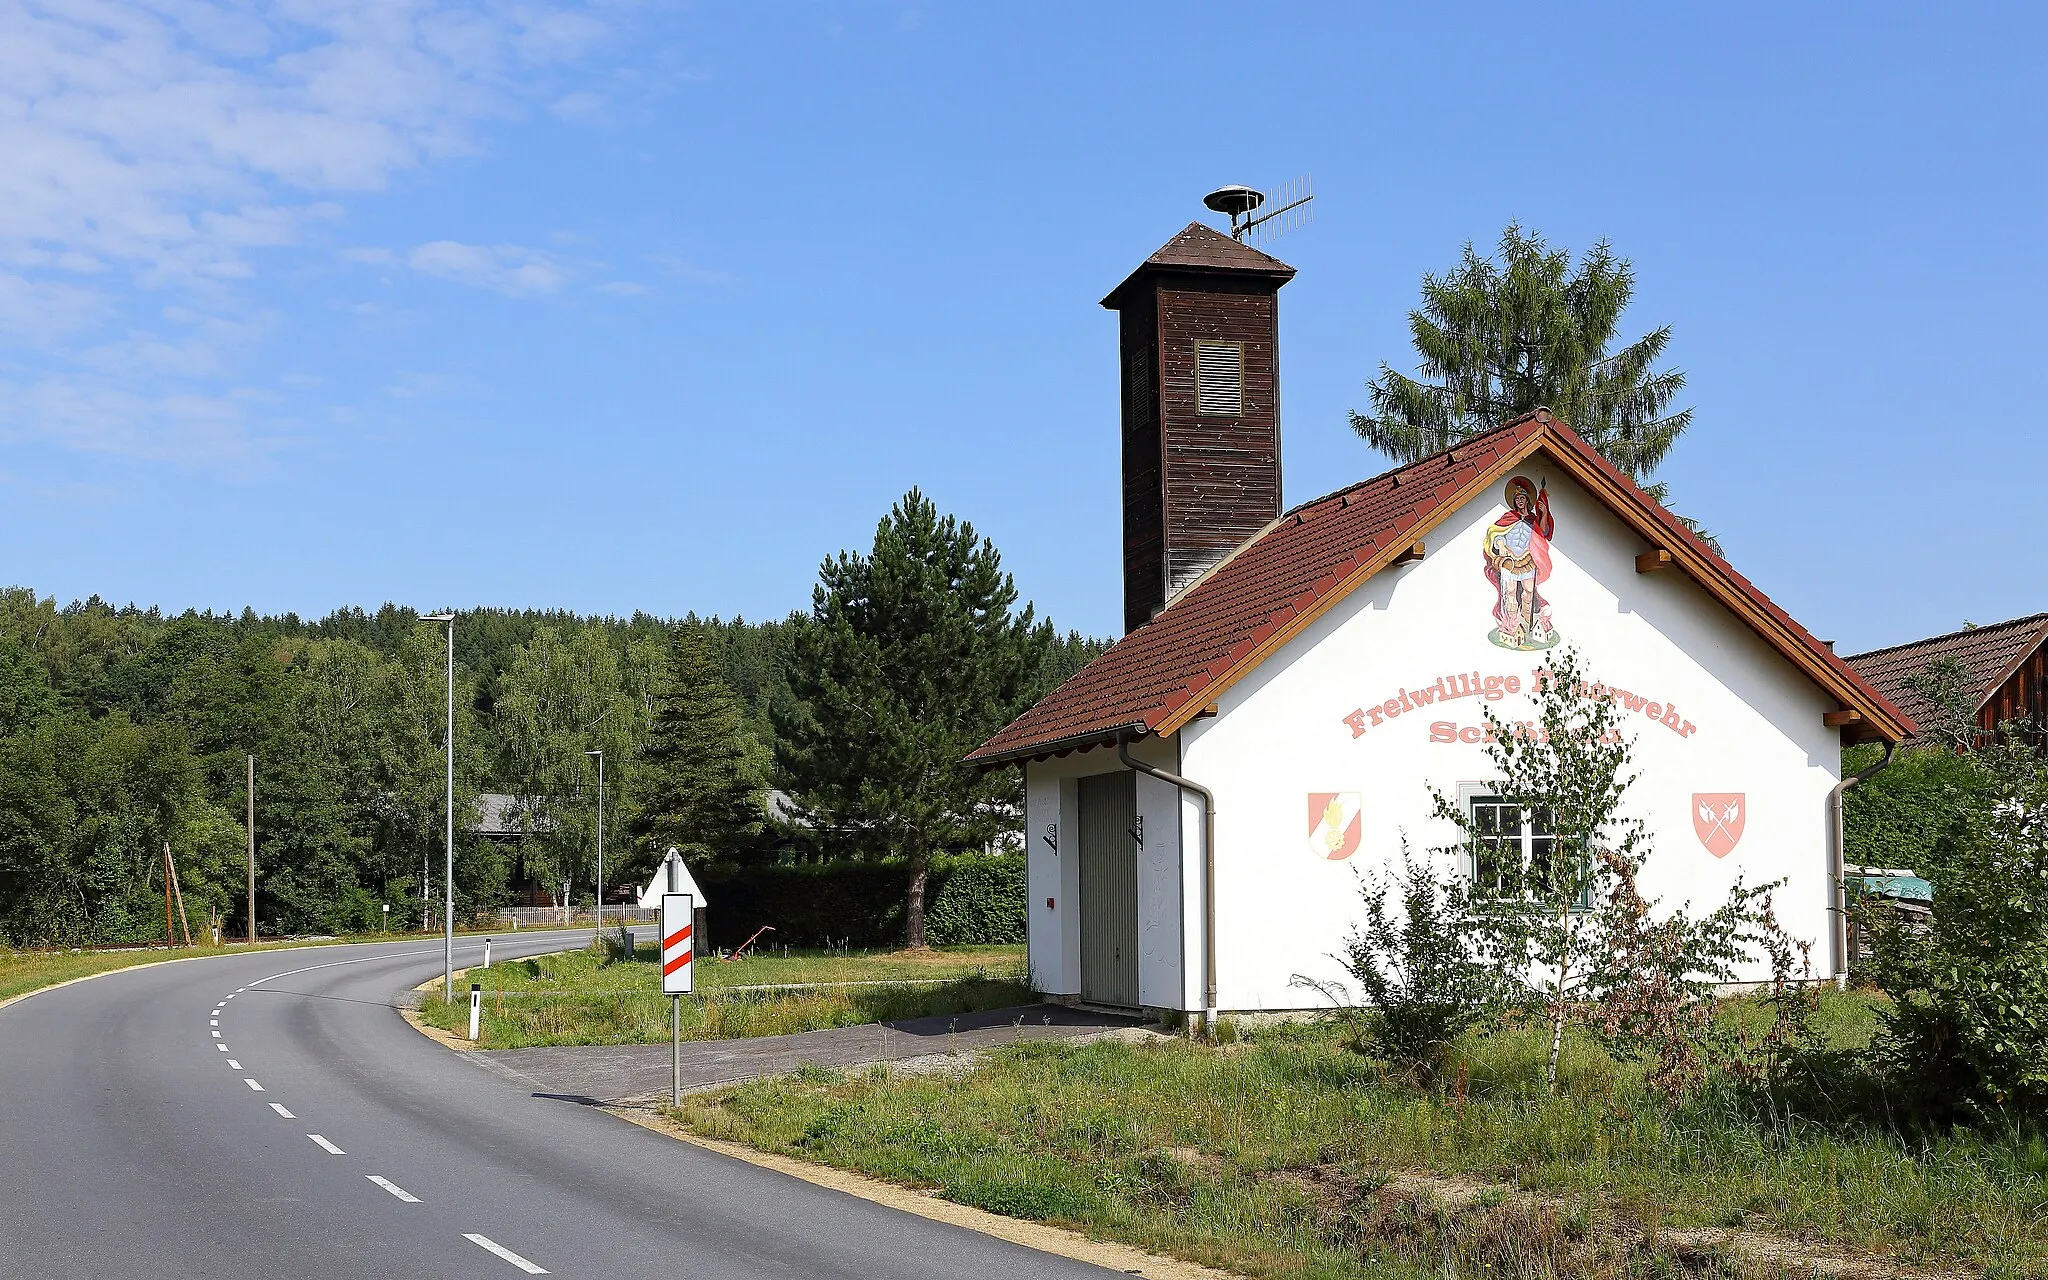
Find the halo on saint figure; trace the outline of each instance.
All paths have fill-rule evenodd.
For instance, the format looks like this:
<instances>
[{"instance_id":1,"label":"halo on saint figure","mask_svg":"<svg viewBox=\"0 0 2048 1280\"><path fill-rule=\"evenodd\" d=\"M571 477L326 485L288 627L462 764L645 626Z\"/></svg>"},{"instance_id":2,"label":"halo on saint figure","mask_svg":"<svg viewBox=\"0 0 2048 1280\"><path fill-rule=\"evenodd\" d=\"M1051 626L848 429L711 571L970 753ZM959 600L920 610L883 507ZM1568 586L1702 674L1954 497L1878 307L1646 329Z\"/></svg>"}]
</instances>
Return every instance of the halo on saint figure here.
<instances>
[{"instance_id":1,"label":"halo on saint figure","mask_svg":"<svg viewBox=\"0 0 2048 1280\"><path fill-rule=\"evenodd\" d=\"M1531 481L1526 475L1515 475L1504 485L1503 500L1506 508L1486 529L1482 545L1482 566L1491 592L1493 628L1487 634L1488 641L1500 647L1520 651L1544 650L1557 645L1561 638L1553 620L1551 605L1542 588L1553 571L1549 543L1555 528L1546 487Z\"/></svg>"}]
</instances>

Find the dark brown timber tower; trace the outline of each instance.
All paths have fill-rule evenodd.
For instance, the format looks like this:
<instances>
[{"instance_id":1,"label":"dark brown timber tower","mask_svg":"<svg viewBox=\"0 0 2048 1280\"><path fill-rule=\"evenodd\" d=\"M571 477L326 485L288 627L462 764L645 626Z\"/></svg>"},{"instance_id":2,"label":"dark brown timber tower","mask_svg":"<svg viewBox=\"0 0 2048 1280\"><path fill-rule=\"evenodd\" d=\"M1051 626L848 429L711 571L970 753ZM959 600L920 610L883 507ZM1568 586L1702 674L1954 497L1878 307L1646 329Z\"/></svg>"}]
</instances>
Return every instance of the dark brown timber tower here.
<instances>
[{"instance_id":1,"label":"dark brown timber tower","mask_svg":"<svg viewBox=\"0 0 2048 1280\"><path fill-rule=\"evenodd\" d=\"M1295 273L1294 268L1199 223L1192 223L1142 264L1102 302L1120 315L1125 626L1129 631L1147 622L1172 596L1279 515L1281 499L1277 370L1277 292Z\"/></svg>"}]
</instances>

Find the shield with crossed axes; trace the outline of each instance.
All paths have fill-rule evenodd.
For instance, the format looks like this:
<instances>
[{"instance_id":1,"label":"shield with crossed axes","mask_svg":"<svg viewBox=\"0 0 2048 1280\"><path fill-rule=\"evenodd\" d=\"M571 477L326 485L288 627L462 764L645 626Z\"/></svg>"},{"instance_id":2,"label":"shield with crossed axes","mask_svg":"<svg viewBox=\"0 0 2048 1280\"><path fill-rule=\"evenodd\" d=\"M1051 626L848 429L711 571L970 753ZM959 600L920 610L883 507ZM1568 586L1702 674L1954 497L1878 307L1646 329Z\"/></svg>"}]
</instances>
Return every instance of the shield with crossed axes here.
<instances>
[{"instance_id":1,"label":"shield with crossed axes","mask_svg":"<svg viewBox=\"0 0 2048 1280\"><path fill-rule=\"evenodd\" d=\"M1744 793L1693 793L1693 823L1697 835L1704 847L1717 858L1725 857L1737 846L1743 834L1746 818L1746 799Z\"/></svg>"}]
</instances>

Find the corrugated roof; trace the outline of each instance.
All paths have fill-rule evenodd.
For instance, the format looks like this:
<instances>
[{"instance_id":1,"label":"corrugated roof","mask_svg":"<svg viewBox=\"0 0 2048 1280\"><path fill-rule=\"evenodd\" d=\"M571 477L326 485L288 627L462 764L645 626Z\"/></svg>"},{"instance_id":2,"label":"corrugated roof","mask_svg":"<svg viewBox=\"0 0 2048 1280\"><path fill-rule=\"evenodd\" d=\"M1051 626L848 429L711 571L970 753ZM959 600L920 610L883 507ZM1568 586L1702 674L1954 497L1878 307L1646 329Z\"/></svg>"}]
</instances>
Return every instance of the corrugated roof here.
<instances>
[{"instance_id":1,"label":"corrugated roof","mask_svg":"<svg viewBox=\"0 0 2048 1280\"><path fill-rule=\"evenodd\" d=\"M1974 708L1979 710L2020 662L2048 639L2048 612L1971 628L1850 656L1846 660L1871 685L1915 719L1924 722L1938 714L1930 701L1908 684L1933 663L1953 658L1966 674L1966 690Z\"/></svg>"},{"instance_id":2,"label":"corrugated roof","mask_svg":"<svg viewBox=\"0 0 2048 1280\"><path fill-rule=\"evenodd\" d=\"M1863 731L1896 741L1916 727L1838 658L1568 429L1539 411L1452 449L1293 508L1174 598L1156 618L1135 630L969 756L990 763L1111 742L1122 733L1174 733L1273 651L1534 452L1545 450L1655 543L1672 551L1672 571L1686 571L1864 720Z\"/></svg>"},{"instance_id":3,"label":"corrugated roof","mask_svg":"<svg viewBox=\"0 0 2048 1280\"><path fill-rule=\"evenodd\" d=\"M1117 295L1140 276L1158 270L1203 272L1246 273L1277 279L1283 283L1296 274L1296 269L1287 263L1248 246L1200 222L1192 222L1151 256L1102 301L1104 306L1114 306Z\"/></svg>"}]
</instances>

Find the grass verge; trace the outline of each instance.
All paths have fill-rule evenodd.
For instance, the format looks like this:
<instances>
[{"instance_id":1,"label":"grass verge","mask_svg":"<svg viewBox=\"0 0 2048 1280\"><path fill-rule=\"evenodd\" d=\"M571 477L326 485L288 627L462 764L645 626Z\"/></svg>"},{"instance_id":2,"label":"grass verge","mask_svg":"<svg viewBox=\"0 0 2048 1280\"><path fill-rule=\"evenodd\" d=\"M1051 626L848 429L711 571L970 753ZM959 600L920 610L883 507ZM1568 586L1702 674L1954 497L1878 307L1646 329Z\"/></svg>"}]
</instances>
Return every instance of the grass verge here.
<instances>
[{"instance_id":1,"label":"grass verge","mask_svg":"<svg viewBox=\"0 0 2048 1280\"><path fill-rule=\"evenodd\" d=\"M805 953L751 957L728 963L700 957L695 970L696 993L682 1003L683 1037L694 1040L763 1036L1029 1004L1021 947L972 947L889 953ZM652 945L642 945L629 961L593 948L470 970L469 978L483 987L480 1048L667 1042L670 1035L670 1001L659 993L658 952ZM467 1031L467 993L451 1004L432 994L422 1001L419 1013L425 1024L448 1031Z\"/></svg>"},{"instance_id":2,"label":"grass verge","mask_svg":"<svg viewBox=\"0 0 2048 1280\"><path fill-rule=\"evenodd\" d=\"M0 948L0 1002L77 978L169 960L323 946L400 941L439 944L442 934L406 934L372 933L367 934L300 939L286 938L260 942L252 949L247 943L217 947L203 945L170 949L159 946L106 950L15 950ZM466 939L485 930L459 929L456 935Z\"/></svg>"},{"instance_id":3,"label":"grass verge","mask_svg":"<svg viewBox=\"0 0 2048 1280\"><path fill-rule=\"evenodd\" d=\"M1580 1042L1569 1046L1559 1097L1542 1089L1542 1034L1507 1031L1465 1039L1450 1087L1418 1088L1343 1048L1333 1028L1300 1025L1255 1033L1238 1045L1043 1042L1002 1047L965 1074L803 1073L688 1099L673 1117L694 1132L925 1188L974 1207L1078 1229L1247 1275L1274 1276L1787 1274L1823 1259L1841 1276L1910 1268L2008 1278L2048 1277L2048 1149L2039 1137L1953 1133L1904 1135L1761 1113L1725 1096L1668 1109L1643 1089L1639 1070ZM1874 1016L1868 1000L1830 996L1826 1023L1839 1044L1868 1034Z\"/></svg>"}]
</instances>

